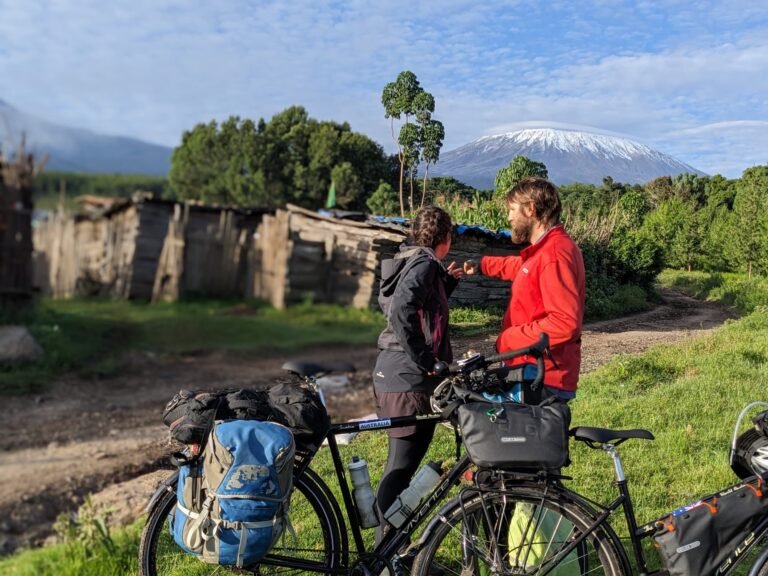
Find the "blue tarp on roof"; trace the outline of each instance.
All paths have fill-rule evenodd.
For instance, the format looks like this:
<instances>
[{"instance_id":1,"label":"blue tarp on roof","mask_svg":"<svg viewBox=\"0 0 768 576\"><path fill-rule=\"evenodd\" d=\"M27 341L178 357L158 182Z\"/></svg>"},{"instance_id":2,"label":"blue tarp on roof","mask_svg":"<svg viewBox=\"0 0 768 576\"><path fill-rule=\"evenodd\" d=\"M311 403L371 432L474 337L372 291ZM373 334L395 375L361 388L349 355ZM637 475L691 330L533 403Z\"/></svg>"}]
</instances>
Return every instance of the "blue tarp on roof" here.
<instances>
[{"instance_id":1,"label":"blue tarp on roof","mask_svg":"<svg viewBox=\"0 0 768 576\"><path fill-rule=\"evenodd\" d=\"M454 226L454 233L459 236L466 234L483 237L490 237L496 239L503 239L511 242L511 236L510 231L504 229L496 231L491 230L486 227L475 225L458 224ZM366 220L379 224L392 224L398 226L409 226L410 220L405 217L369 215ZM338 210L329 210L321 209L317 211L319 215L330 218L362 220L359 216L363 215L363 213L346 212Z\"/></svg>"}]
</instances>

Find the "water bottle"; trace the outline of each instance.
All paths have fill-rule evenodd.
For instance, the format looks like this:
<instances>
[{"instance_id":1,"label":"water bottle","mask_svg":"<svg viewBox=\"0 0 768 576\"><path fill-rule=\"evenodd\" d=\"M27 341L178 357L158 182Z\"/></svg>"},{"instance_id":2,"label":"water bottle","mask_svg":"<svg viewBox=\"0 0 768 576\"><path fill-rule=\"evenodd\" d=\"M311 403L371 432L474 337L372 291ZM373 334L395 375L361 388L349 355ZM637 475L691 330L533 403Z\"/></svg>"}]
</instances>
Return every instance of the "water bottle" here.
<instances>
[{"instance_id":1,"label":"water bottle","mask_svg":"<svg viewBox=\"0 0 768 576\"><path fill-rule=\"evenodd\" d=\"M419 504L423 498L427 496L440 481L442 471L440 465L434 462L430 462L421 468L412 479L408 487L399 495L395 501L385 513L385 518L389 523L398 528L404 523L406 519Z\"/></svg>"},{"instance_id":2,"label":"water bottle","mask_svg":"<svg viewBox=\"0 0 768 576\"><path fill-rule=\"evenodd\" d=\"M370 482L370 478L366 461L360 459L355 455L352 460L348 465L348 467L353 487L353 496L357 507L361 528L371 528L379 525L379 518L376 509L376 500Z\"/></svg>"}]
</instances>

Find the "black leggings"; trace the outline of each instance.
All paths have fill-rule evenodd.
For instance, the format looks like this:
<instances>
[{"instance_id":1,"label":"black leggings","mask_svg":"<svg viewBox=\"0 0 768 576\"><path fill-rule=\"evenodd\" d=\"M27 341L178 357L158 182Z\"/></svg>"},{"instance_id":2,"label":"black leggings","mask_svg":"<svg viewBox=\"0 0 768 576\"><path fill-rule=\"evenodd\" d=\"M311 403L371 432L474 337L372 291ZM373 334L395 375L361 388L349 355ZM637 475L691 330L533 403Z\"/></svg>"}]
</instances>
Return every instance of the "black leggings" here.
<instances>
[{"instance_id":1,"label":"black leggings","mask_svg":"<svg viewBox=\"0 0 768 576\"><path fill-rule=\"evenodd\" d=\"M430 445L436 425L420 423L416 434L400 438L389 437L388 454L388 460L377 490L377 500L381 522L376 535L377 543L381 540L387 525L383 515L395 501L397 497L408 485L412 477L418 469L420 464Z\"/></svg>"}]
</instances>

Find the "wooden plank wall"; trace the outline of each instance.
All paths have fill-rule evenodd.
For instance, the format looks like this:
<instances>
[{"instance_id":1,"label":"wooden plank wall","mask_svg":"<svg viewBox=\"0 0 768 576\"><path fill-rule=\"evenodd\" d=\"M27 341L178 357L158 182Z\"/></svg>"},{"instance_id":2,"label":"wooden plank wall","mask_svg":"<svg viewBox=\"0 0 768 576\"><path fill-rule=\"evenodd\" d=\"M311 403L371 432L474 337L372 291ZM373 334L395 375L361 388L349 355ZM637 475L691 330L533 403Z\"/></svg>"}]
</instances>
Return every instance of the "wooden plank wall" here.
<instances>
[{"instance_id":1,"label":"wooden plank wall","mask_svg":"<svg viewBox=\"0 0 768 576\"><path fill-rule=\"evenodd\" d=\"M76 248L76 227L74 219L65 212L58 212L51 215L48 220L34 228L34 260L33 283L43 294L58 298L70 298L75 295L80 269L78 255Z\"/></svg>"},{"instance_id":2,"label":"wooden plank wall","mask_svg":"<svg viewBox=\"0 0 768 576\"><path fill-rule=\"evenodd\" d=\"M253 232L261 218L261 213L247 213L229 209L218 210L186 205L176 205L168 227L154 281L153 301L172 300L188 295L223 297L243 296L247 292L246 286Z\"/></svg>"},{"instance_id":3,"label":"wooden plank wall","mask_svg":"<svg viewBox=\"0 0 768 576\"><path fill-rule=\"evenodd\" d=\"M279 210L274 218L266 219L259 229L251 259L250 274L251 281L246 296L266 299L279 308L302 301L328 302L357 307L376 307L380 274L381 260L393 257L406 237L406 229L388 228L350 221L325 218L313 212L291 206L286 210ZM509 297L510 283L475 275L462 281L451 297L451 305L506 306ZM459 264L470 258L476 258L482 255L510 255L518 253L519 247L502 238L497 239L487 235L469 233L455 238L445 263L455 260Z\"/></svg>"},{"instance_id":4,"label":"wooden plank wall","mask_svg":"<svg viewBox=\"0 0 768 576\"><path fill-rule=\"evenodd\" d=\"M162 247L153 287L152 302L164 301L169 302L178 300L181 293L181 283L184 271L185 230L189 215L189 204L175 204L173 208L173 214L169 221L166 237Z\"/></svg>"},{"instance_id":5,"label":"wooden plank wall","mask_svg":"<svg viewBox=\"0 0 768 576\"><path fill-rule=\"evenodd\" d=\"M133 241L134 249L132 259L126 260L132 264L122 270L126 271L130 268L130 281L126 282L127 290L126 297L130 299L148 300L152 298L159 263L164 244L167 237L169 225L173 212L173 206L166 203L143 202L135 205L136 220L135 234Z\"/></svg>"},{"instance_id":6,"label":"wooden plank wall","mask_svg":"<svg viewBox=\"0 0 768 576\"><path fill-rule=\"evenodd\" d=\"M63 299L79 294L108 294L113 297L172 301L190 294L217 297L241 296L266 300L278 308L306 301L336 303L360 308L376 307L381 260L392 257L406 237L406 229L324 217L310 211L291 206L272 215L249 214L227 209L220 210L179 204L146 202L130 205L103 218L74 220L67 215L56 215L35 230L35 283L44 292ZM464 280L451 297L452 304L505 306L509 295L509 283L477 276ZM446 261L462 261L484 254L514 254L517 248L510 243L480 235L465 234L456 238Z\"/></svg>"},{"instance_id":7,"label":"wooden plank wall","mask_svg":"<svg viewBox=\"0 0 768 576\"><path fill-rule=\"evenodd\" d=\"M392 254L406 237L404 233L357 222L318 217L315 213L293 208L291 212L290 229L293 251L288 263L288 273L285 300L288 304L308 300L340 304L362 308L368 307L375 303L382 255Z\"/></svg>"},{"instance_id":8,"label":"wooden plank wall","mask_svg":"<svg viewBox=\"0 0 768 576\"><path fill-rule=\"evenodd\" d=\"M491 306L506 307L509 299L511 282L498 280L479 275L464 278L455 289L449 300L450 305L475 306ZM468 259L476 259L483 255L501 256L506 255L517 255L520 249L509 241L469 233L454 238L450 251L445 260L446 265L455 260L459 266Z\"/></svg>"},{"instance_id":9,"label":"wooden plank wall","mask_svg":"<svg viewBox=\"0 0 768 576\"><path fill-rule=\"evenodd\" d=\"M289 231L290 212L284 210L279 210L273 215L265 215L253 236L252 245L248 261L248 271L245 294L246 298L254 298L268 301L277 308L284 309L286 302L285 298L288 268L288 259L293 247Z\"/></svg>"}]
</instances>

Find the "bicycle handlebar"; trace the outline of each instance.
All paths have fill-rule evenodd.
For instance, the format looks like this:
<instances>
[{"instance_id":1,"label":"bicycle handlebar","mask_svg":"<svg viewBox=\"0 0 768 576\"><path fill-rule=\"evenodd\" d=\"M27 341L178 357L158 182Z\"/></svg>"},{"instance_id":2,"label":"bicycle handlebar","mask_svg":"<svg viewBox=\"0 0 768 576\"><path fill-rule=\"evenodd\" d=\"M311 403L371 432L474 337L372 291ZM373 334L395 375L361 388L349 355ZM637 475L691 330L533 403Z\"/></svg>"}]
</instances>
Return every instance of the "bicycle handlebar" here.
<instances>
[{"instance_id":1,"label":"bicycle handlebar","mask_svg":"<svg viewBox=\"0 0 768 576\"><path fill-rule=\"evenodd\" d=\"M449 365L445 363L441 362L436 363L434 370L436 375L445 377L451 375L464 374L472 371L480 367L484 368L494 363L509 360L518 357L528 355L535 357L537 361L537 376L543 377L543 356L549 347L549 335L543 332L536 343L526 347L486 357L479 354L467 359L457 361Z\"/></svg>"},{"instance_id":2,"label":"bicycle handlebar","mask_svg":"<svg viewBox=\"0 0 768 576\"><path fill-rule=\"evenodd\" d=\"M523 356L531 356L536 359L537 373L535 378L531 384L531 389L536 389L543 383L544 373L544 354L549 352L549 336L543 332L536 343L526 347L486 357L480 354L461 360L450 365L441 362L436 364L434 370L435 374L444 378L443 382L434 390L432 399L435 410L440 411L437 407L441 401L440 397L453 387L454 377L458 376L469 377L476 371L484 371L492 364Z\"/></svg>"}]
</instances>

